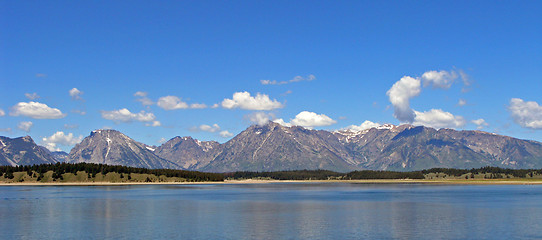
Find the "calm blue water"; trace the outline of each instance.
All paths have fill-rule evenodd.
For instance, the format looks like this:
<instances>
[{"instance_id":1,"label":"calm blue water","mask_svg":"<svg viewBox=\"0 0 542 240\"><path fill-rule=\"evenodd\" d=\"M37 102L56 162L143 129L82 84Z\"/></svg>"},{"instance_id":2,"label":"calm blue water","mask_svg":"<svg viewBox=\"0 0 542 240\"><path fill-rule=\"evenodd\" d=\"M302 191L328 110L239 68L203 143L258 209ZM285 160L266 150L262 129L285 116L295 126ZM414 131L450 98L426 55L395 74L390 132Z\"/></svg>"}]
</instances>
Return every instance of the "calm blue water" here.
<instances>
[{"instance_id":1,"label":"calm blue water","mask_svg":"<svg viewBox=\"0 0 542 240\"><path fill-rule=\"evenodd\" d=\"M498 186L398 184L304 183L281 183L277 184L205 185L93 186L0 186L0 239L220 239L514 239L542 239L542 186Z\"/></svg>"}]
</instances>

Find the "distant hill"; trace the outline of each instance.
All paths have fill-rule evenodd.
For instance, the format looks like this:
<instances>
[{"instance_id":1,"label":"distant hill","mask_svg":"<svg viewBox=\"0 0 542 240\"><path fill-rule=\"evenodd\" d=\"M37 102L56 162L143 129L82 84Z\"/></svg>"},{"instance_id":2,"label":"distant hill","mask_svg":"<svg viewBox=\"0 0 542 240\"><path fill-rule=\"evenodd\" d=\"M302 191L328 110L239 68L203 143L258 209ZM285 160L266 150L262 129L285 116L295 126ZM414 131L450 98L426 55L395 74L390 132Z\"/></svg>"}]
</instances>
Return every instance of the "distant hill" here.
<instances>
[{"instance_id":1,"label":"distant hill","mask_svg":"<svg viewBox=\"0 0 542 240\"><path fill-rule=\"evenodd\" d=\"M312 130L296 126L288 127L276 123L270 122L262 126L256 125L251 126L224 144L212 141L201 141L188 137L175 137L158 147L151 147L138 142L115 130L95 130L71 151L65 162L75 163L82 162L150 168L184 169L211 172L309 170L322 169L343 172L359 170L377 170L410 171L434 168L457 168L462 169L489 166L516 169L533 169L542 168L542 143L479 131L458 131L450 129L437 129L421 126L403 125L397 126L388 124L359 131L346 130L334 131ZM36 164L61 161L62 153L49 154L39 148L7 148L1 144L0 165ZM28 136L19 139L20 144L36 145ZM14 139L2 137L4 143ZM22 156L28 156L22 161ZM57 156L56 160L51 155Z\"/></svg>"}]
</instances>

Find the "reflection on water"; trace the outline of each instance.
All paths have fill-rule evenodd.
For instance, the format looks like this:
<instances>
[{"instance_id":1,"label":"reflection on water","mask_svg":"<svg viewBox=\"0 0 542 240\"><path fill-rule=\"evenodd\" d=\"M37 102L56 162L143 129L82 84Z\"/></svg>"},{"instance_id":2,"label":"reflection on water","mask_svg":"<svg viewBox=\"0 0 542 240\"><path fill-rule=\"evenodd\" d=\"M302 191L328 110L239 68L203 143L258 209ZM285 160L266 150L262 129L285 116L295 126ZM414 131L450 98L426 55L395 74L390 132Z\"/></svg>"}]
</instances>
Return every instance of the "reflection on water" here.
<instances>
[{"instance_id":1,"label":"reflection on water","mask_svg":"<svg viewBox=\"0 0 542 240\"><path fill-rule=\"evenodd\" d=\"M0 187L0 239L75 238L93 239L114 238L129 239L156 238L201 239L403 239L542 238L542 186L497 186L396 184L300 183L282 183L276 184L202 185L100 186L10 186Z\"/></svg>"}]
</instances>

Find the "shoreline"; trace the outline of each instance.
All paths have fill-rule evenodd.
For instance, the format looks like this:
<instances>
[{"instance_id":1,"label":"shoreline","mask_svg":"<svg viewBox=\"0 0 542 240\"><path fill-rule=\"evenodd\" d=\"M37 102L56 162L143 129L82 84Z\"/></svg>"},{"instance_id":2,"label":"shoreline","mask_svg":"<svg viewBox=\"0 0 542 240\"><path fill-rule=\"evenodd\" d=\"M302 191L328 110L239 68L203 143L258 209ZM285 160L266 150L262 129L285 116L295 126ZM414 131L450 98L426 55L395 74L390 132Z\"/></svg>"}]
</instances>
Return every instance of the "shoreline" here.
<instances>
[{"instance_id":1,"label":"shoreline","mask_svg":"<svg viewBox=\"0 0 542 240\"><path fill-rule=\"evenodd\" d=\"M530 179L501 179L467 180L456 179L444 180L432 180L410 179L381 179L359 180L269 180L247 179L245 180L226 180L222 182L62 182L52 182L44 183L32 182L0 183L0 186L115 186L138 185L211 185L215 184L219 185L226 184L258 184L281 183L344 183L367 184L431 184L454 185L542 185L542 179L538 179L534 180Z\"/></svg>"}]
</instances>

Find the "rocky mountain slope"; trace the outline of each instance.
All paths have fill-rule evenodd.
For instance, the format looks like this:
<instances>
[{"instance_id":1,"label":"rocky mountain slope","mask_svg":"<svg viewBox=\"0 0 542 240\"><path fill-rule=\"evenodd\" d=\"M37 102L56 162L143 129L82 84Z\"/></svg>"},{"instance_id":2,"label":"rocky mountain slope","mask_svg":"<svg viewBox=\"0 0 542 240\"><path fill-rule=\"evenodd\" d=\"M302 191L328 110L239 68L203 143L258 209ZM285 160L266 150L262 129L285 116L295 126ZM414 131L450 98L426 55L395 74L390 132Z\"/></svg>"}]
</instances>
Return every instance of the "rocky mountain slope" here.
<instances>
[{"instance_id":1,"label":"rocky mountain slope","mask_svg":"<svg viewBox=\"0 0 542 240\"><path fill-rule=\"evenodd\" d=\"M188 137L176 137L156 148L137 142L116 130L97 130L72 149L66 162L88 162L151 168L169 168L216 172L245 171L269 171L307 169L324 169L345 172L362 169L410 171L439 167L448 168L476 168L486 166L494 166L517 169L534 168L542 168L542 143L534 141L524 140L478 131L458 131L450 129L435 129L421 126L403 125L385 125L360 131L345 130L337 131L312 130L294 126L288 127L271 122L262 126L251 126L224 144L212 141L201 141ZM7 165L35 164L57 162L46 150L32 147L33 141L28 137L13 139L2 137L0 145L0 164ZM7 148L8 142L18 140L17 146L27 144L26 150Z\"/></svg>"},{"instance_id":2,"label":"rocky mountain slope","mask_svg":"<svg viewBox=\"0 0 542 240\"><path fill-rule=\"evenodd\" d=\"M148 168L157 168L178 169L181 167L176 164L161 158L153 153L154 149L144 144L138 142L115 130L96 130L74 147L70 152L68 162L73 163L87 162L88 163L98 163L112 165L118 165Z\"/></svg>"},{"instance_id":3,"label":"rocky mountain slope","mask_svg":"<svg viewBox=\"0 0 542 240\"><path fill-rule=\"evenodd\" d=\"M304 169L326 169L340 171L347 171L358 168L348 163L349 154L343 145L330 132L310 130L300 127L285 127L271 122L263 126L254 125L245 130L223 145L222 152L215 157L209 164L198 168L203 171L221 172L240 171L270 171Z\"/></svg>"},{"instance_id":4,"label":"rocky mountain slope","mask_svg":"<svg viewBox=\"0 0 542 240\"><path fill-rule=\"evenodd\" d=\"M185 169L196 169L200 166L205 166L218 155L217 154L221 152L221 145L215 141L201 141L188 137L181 137L177 136L157 147L154 152L157 156L170 161Z\"/></svg>"},{"instance_id":5,"label":"rocky mountain slope","mask_svg":"<svg viewBox=\"0 0 542 240\"><path fill-rule=\"evenodd\" d=\"M34 140L29 136L21 137L17 138L13 138L4 137L0 136L0 165L10 165L8 166L27 165L40 164L55 163L57 162L50 152L35 144Z\"/></svg>"},{"instance_id":6,"label":"rocky mountain slope","mask_svg":"<svg viewBox=\"0 0 542 240\"><path fill-rule=\"evenodd\" d=\"M458 131L450 129L436 129L420 126L403 125L399 126L389 125L357 132L347 131L338 131L334 133L340 140L352 153L357 166L366 169L393 170L418 170L437 167L454 168L476 168L486 166L495 166L509 168L542 168L542 144L538 142L517 139L479 131Z\"/></svg>"}]
</instances>

